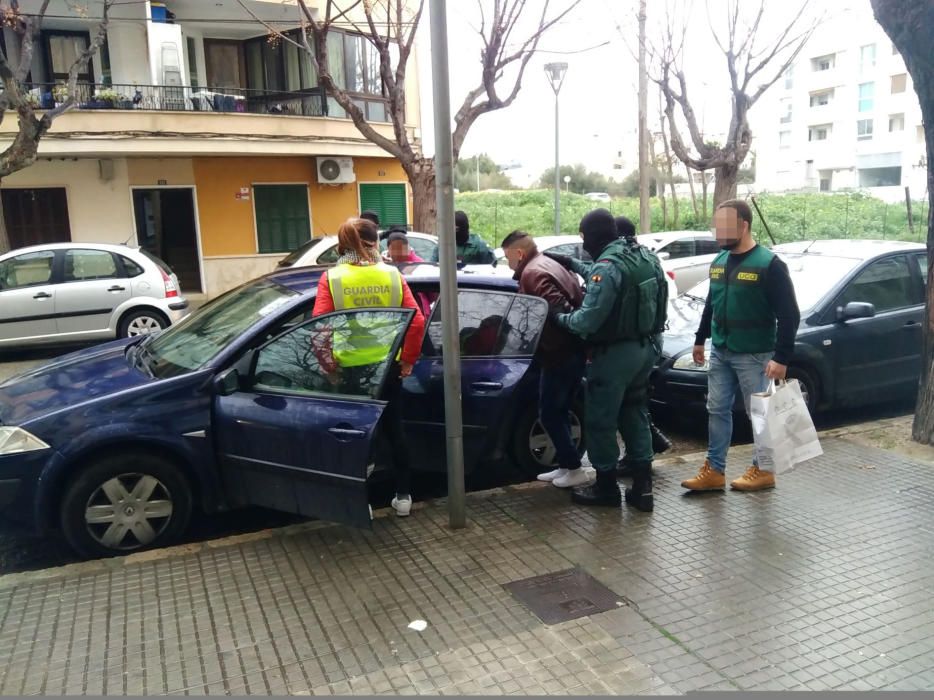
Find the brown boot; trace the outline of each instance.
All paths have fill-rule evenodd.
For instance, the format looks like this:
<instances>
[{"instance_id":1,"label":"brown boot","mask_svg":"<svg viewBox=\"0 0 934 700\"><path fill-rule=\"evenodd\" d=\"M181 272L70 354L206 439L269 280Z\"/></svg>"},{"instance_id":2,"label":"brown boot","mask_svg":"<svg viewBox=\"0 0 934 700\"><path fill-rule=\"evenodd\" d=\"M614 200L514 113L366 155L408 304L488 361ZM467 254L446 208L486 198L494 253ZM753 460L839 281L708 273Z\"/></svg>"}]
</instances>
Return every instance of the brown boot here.
<instances>
[{"instance_id":1,"label":"brown boot","mask_svg":"<svg viewBox=\"0 0 934 700\"><path fill-rule=\"evenodd\" d=\"M731 482L731 488L740 491L756 491L773 488L775 487L775 478L773 472L762 471L756 466L751 466L744 474L743 476Z\"/></svg>"},{"instance_id":2,"label":"brown boot","mask_svg":"<svg viewBox=\"0 0 934 700\"><path fill-rule=\"evenodd\" d=\"M715 470L710 467L709 462L705 460L704 464L695 478L685 480L681 484L682 488L688 489L692 491L702 491L721 490L725 488L725 478L724 474Z\"/></svg>"}]
</instances>

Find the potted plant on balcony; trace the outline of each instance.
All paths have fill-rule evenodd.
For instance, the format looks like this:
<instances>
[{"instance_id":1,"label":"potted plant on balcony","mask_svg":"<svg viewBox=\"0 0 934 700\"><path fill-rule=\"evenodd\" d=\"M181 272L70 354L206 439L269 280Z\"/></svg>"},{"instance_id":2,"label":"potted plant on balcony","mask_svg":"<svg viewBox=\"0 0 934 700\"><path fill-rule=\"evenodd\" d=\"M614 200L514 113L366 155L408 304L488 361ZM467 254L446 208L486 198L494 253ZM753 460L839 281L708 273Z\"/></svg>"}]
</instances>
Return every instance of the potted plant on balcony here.
<instances>
[{"instance_id":1,"label":"potted plant on balcony","mask_svg":"<svg viewBox=\"0 0 934 700\"><path fill-rule=\"evenodd\" d=\"M55 102L55 106L59 106L69 99L69 94L67 86L63 83L58 83L53 87L52 94Z\"/></svg>"},{"instance_id":2,"label":"potted plant on balcony","mask_svg":"<svg viewBox=\"0 0 934 700\"><path fill-rule=\"evenodd\" d=\"M124 106L130 104L129 99L124 95L110 88L106 88L97 92L95 99L104 103L104 108L115 109L128 108Z\"/></svg>"}]
</instances>

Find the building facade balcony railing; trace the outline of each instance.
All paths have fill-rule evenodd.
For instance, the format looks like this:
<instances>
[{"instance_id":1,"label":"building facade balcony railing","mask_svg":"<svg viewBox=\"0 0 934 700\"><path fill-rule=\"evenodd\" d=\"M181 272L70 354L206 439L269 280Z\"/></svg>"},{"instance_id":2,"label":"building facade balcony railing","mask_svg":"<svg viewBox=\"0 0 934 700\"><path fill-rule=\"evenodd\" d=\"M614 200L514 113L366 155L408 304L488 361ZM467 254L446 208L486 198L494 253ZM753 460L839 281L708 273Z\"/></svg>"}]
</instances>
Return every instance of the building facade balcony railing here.
<instances>
[{"instance_id":1,"label":"building facade balcony railing","mask_svg":"<svg viewBox=\"0 0 934 700\"><path fill-rule=\"evenodd\" d=\"M80 83L76 87L76 108L80 110L104 110L109 109L142 110L165 112L202 112L267 114L312 117L328 117L328 106L325 91L321 87L294 91L277 91L244 89L153 85L108 85ZM35 106L41 109L51 109L68 98L63 84L32 83L23 85Z\"/></svg>"}]
</instances>

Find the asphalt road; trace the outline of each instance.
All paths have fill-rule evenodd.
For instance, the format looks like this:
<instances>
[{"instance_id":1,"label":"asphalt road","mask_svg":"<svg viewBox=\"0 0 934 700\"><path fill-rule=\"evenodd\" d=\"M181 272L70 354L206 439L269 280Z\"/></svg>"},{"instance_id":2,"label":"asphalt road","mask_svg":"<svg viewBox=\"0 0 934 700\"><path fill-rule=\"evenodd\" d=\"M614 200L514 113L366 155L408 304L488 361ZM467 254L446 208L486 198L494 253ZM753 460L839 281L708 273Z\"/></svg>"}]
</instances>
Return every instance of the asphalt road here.
<instances>
[{"instance_id":1,"label":"asphalt road","mask_svg":"<svg viewBox=\"0 0 934 700\"><path fill-rule=\"evenodd\" d=\"M62 539L56 536L37 538L8 523L0 522L0 575L20 571L41 569L70 563L77 560ZM192 542L301 522L299 517L258 508L213 516L195 515L185 541ZM673 440L673 450L664 456L700 452L706 448L706 421L703 415L677 416L655 415L656 424ZM822 415L816 421L820 430L908 414L914 409L912 405L902 402L852 410L844 410ZM0 381L42 363L74 348L52 348L47 350L0 354ZM413 496L418 499L442 496L446 490L443 475L420 478L413 485ZM469 484L470 488L481 489L521 481L522 477L516 471L495 469L496 477L491 480ZM387 506L392 494L387 484L371 487L371 501L375 507ZM750 442L751 436L739 425L735 442Z\"/></svg>"}]
</instances>

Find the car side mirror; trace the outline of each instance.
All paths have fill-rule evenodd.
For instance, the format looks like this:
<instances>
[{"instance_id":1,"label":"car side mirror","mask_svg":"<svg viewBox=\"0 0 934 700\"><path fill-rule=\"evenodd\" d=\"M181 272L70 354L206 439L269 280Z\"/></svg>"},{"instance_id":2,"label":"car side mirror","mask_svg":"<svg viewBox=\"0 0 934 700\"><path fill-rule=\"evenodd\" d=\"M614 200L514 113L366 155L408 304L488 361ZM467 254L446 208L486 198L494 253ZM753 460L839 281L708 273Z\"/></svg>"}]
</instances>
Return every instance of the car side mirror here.
<instances>
[{"instance_id":1,"label":"car side mirror","mask_svg":"<svg viewBox=\"0 0 934 700\"><path fill-rule=\"evenodd\" d=\"M838 321L844 322L848 320L863 318L871 318L875 316L875 309L873 304L864 302L849 302L843 307L837 307L837 315Z\"/></svg>"},{"instance_id":2,"label":"car side mirror","mask_svg":"<svg viewBox=\"0 0 934 700\"><path fill-rule=\"evenodd\" d=\"M668 252L663 252L665 251L657 253L657 256L659 260L669 260L670 258L670 253Z\"/></svg>"},{"instance_id":3,"label":"car side mirror","mask_svg":"<svg viewBox=\"0 0 934 700\"><path fill-rule=\"evenodd\" d=\"M216 376L212 383L213 393L218 396L229 396L236 392L240 387L240 374L237 368L229 368Z\"/></svg>"}]
</instances>

